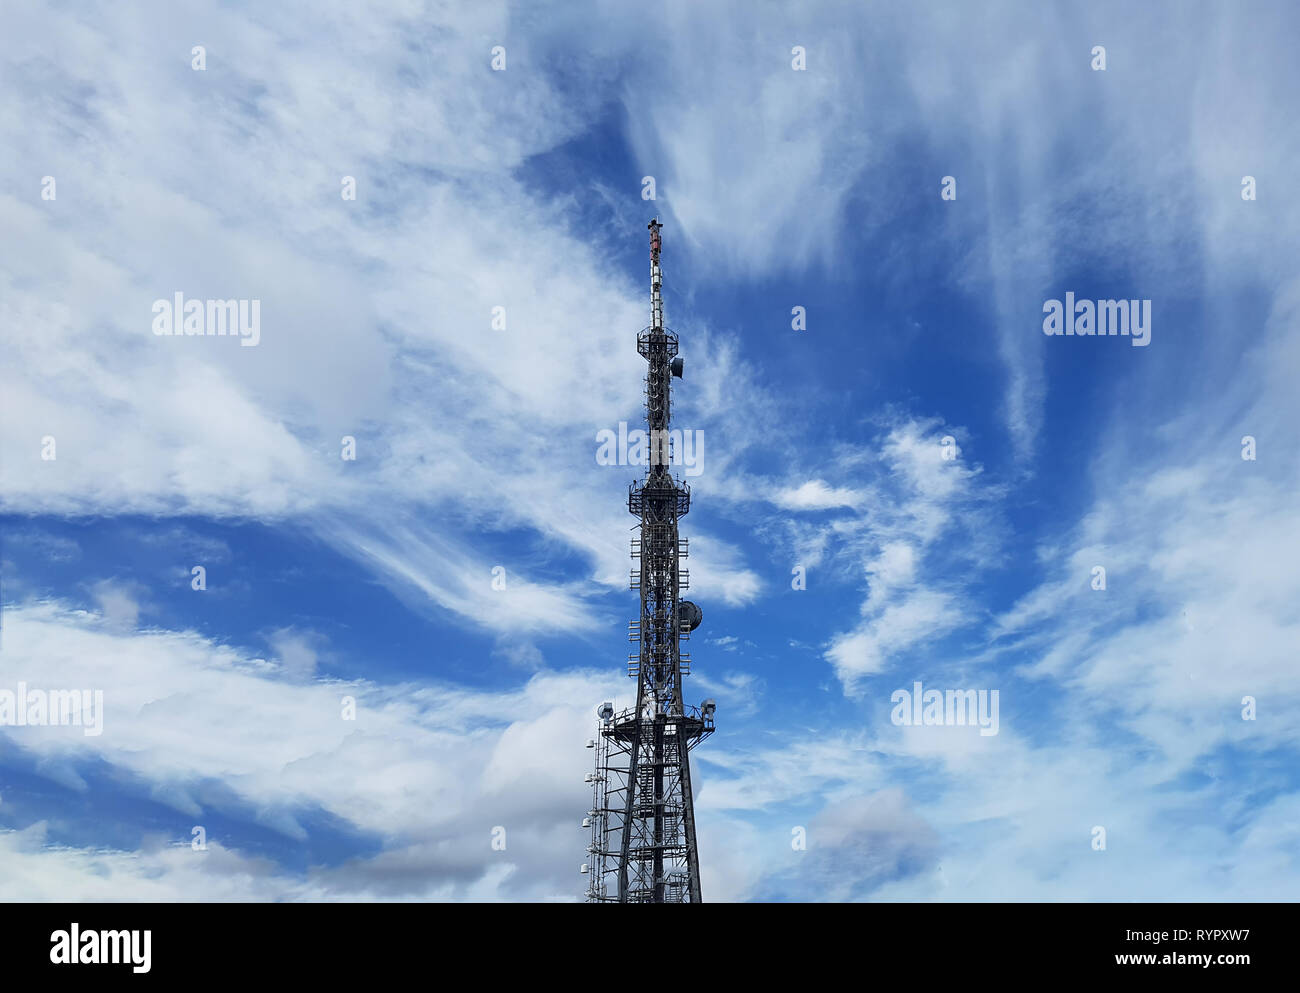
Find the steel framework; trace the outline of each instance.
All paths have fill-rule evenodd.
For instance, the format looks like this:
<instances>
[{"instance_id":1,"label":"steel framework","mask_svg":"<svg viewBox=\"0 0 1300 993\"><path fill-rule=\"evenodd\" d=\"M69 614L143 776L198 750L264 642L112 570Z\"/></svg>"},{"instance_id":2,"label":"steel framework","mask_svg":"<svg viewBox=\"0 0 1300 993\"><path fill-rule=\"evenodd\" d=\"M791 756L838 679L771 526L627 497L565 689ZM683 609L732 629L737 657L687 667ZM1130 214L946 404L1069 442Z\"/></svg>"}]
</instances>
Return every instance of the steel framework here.
<instances>
[{"instance_id":1,"label":"steel framework","mask_svg":"<svg viewBox=\"0 0 1300 993\"><path fill-rule=\"evenodd\" d=\"M649 439L649 464L644 478L630 486L627 508L639 519L638 536L632 540L631 589L640 593L640 618L629 623L628 639L640 648L628 656L627 675L638 680L636 706L616 714L611 704L601 705L598 737L587 743L595 752L592 807L583 823L592 830L584 872L590 875L586 899L593 902L700 903L701 895L689 750L714 731L715 702L707 699L699 708L682 705L682 678L690 672L690 655L681 648L703 616L697 606L680 598L689 585L689 575L683 564L689 552L687 540L679 537L678 522L690 509L690 488L671 475L671 378L683 376L677 335L663 325L660 225L656 218L649 223L652 324L637 335L638 352L646 359L645 402Z\"/></svg>"}]
</instances>

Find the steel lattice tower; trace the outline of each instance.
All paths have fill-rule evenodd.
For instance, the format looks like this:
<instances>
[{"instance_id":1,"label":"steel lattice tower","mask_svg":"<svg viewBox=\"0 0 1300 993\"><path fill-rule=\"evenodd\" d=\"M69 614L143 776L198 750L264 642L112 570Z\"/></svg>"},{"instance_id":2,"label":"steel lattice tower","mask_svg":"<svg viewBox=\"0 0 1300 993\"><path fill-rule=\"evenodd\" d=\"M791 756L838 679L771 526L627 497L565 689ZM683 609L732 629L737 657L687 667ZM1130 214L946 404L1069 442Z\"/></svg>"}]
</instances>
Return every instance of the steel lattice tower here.
<instances>
[{"instance_id":1,"label":"steel lattice tower","mask_svg":"<svg viewBox=\"0 0 1300 993\"><path fill-rule=\"evenodd\" d=\"M690 579L682 565L688 554L687 540L679 537L678 522L690 507L690 488L671 475L670 407L672 378L683 376L677 335L663 325L660 259L660 222L650 221L651 325L637 334L637 350L648 362L645 391L650 454L645 477L630 486L628 508L641 521L630 552L638 567L631 572L631 589L640 593L640 619L630 622L628 637L640 650L628 656L628 675L638 680L636 707L617 714L608 702L600 707L600 737L587 743L596 750L592 807L583 825L591 828L590 859L582 871L590 873L588 901L673 903L701 901L689 750L713 731L714 700L707 700L698 708L682 705L682 677L690 672L690 657L681 647L703 618L698 606L680 598Z\"/></svg>"}]
</instances>

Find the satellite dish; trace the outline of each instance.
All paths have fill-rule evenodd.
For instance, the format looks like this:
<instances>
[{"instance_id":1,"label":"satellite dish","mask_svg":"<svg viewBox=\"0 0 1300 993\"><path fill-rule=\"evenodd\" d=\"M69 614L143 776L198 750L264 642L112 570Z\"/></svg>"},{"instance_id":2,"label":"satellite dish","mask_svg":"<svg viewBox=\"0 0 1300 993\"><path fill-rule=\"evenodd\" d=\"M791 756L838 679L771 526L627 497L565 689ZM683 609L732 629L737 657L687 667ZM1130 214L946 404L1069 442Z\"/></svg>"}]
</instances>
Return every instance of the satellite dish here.
<instances>
[{"instance_id":1,"label":"satellite dish","mask_svg":"<svg viewBox=\"0 0 1300 993\"><path fill-rule=\"evenodd\" d=\"M694 631L702 622L702 611L694 602L684 600L679 603L679 628L688 631Z\"/></svg>"}]
</instances>

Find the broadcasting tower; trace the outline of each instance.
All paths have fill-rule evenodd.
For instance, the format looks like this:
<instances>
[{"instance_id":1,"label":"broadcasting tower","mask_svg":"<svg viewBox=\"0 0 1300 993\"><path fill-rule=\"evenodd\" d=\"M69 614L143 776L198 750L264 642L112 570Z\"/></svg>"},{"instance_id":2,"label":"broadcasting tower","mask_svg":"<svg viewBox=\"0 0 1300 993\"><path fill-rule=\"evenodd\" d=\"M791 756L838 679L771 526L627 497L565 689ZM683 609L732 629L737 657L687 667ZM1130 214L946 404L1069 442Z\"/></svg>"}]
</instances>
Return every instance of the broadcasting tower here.
<instances>
[{"instance_id":1,"label":"broadcasting tower","mask_svg":"<svg viewBox=\"0 0 1300 993\"><path fill-rule=\"evenodd\" d=\"M671 380L684 372L676 333L664 327L660 272L661 223L650 221L651 325L637 334L637 350L648 362L645 390L650 455L645 478L630 487L628 508L639 520L639 536L631 541L632 559L639 564L631 573L631 589L640 593L640 618L629 623L628 638L640 648L628 656L628 675L638 680L636 707L616 714L610 702L599 707L599 736L587 743L595 752L593 806L583 824L591 829L588 862L581 867L590 880L586 894L588 902L700 903L701 895L689 750L714 731L714 700L706 700L699 708L683 706L682 677L690 672L690 657L680 646L703 619L700 608L679 596L690 582L682 563L688 555L688 542L678 536L678 520L689 511L690 488L670 474L672 447L669 429Z\"/></svg>"}]
</instances>

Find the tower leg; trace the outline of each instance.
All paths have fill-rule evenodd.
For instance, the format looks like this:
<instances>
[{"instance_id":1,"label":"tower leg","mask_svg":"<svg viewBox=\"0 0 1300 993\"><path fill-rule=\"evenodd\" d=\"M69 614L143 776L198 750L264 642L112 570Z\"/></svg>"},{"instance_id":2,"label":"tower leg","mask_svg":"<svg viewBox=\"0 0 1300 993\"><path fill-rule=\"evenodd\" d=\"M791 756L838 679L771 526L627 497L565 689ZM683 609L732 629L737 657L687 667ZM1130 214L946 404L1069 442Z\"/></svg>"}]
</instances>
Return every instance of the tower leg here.
<instances>
[{"instance_id":1,"label":"tower leg","mask_svg":"<svg viewBox=\"0 0 1300 993\"><path fill-rule=\"evenodd\" d=\"M693 802L693 788L691 780L689 755L687 749L682 747L685 743L679 740L679 748L681 752L679 770L681 782L683 818L686 839L689 879L689 901L694 904L702 902Z\"/></svg>"},{"instance_id":2,"label":"tower leg","mask_svg":"<svg viewBox=\"0 0 1300 993\"><path fill-rule=\"evenodd\" d=\"M661 713L656 716L654 734L654 776L653 780L654 824L653 832L654 844L654 877L655 903L664 903L664 860L663 855L664 833L664 797L663 793L664 749L664 733L666 717Z\"/></svg>"},{"instance_id":3,"label":"tower leg","mask_svg":"<svg viewBox=\"0 0 1300 993\"><path fill-rule=\"evenodd\" d=\"M631 837L636 784L639 771L640 736L638 732L630 750L624 815L622 827L621 850L619 862L618 889L619 902L628 902L629 867L629 853L631 846Z\"/></svg>"}]
</instances>

